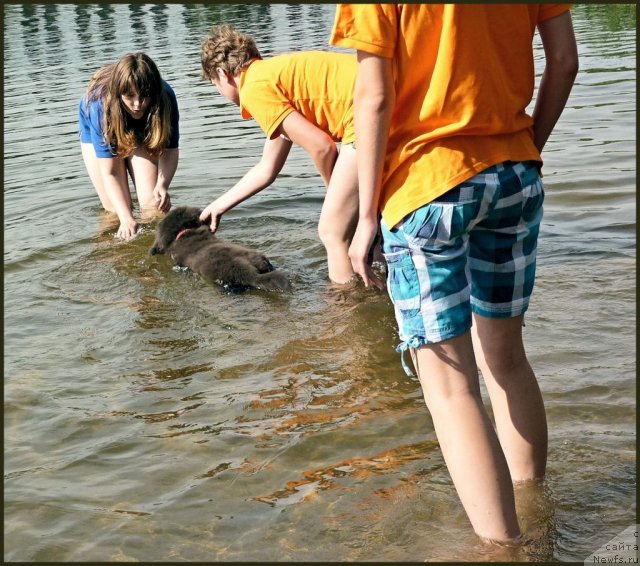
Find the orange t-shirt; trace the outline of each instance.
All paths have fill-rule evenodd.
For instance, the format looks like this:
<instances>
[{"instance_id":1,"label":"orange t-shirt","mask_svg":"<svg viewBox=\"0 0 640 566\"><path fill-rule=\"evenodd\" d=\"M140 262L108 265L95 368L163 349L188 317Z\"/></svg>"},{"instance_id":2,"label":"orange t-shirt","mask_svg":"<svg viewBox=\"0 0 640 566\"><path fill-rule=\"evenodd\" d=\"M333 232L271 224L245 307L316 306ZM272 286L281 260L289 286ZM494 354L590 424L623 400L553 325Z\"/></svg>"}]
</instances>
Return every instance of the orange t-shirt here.
<instances>
[{"instance_id":1,"label":"orange t-shirt","mask_svg":"<svg viewBox=\"0 0 640 566\"><path fill-rule=\"evenodd\" d=\"M491 165L505 161L542 160L533 142L532 119L525 111L532 99L535 79L532 42L537 23L564 13L570 9L570 5L532 4L343 4L338 6L330 43L363 51L394 60L396 103L391 122L384 172L380 208L388 226L392 227L408 214Z\"/></svg>"},{"instance_id":2,"label":"orange t-shirt","mask_svg":"<svg viewBox=\"0 0 640 566\"><path fill-rule=\"evenodd\" d=\"M276 129L289 114L295 110L337 142L350 143L354 141L353 110L353 94L357 69L357 61L354 55L334 52L307 51L279 55L262 60L256 59L240 74L240 105L242 117L246 119L253 117L269 138L274 137Z\"/></svg>"}]
</instances>

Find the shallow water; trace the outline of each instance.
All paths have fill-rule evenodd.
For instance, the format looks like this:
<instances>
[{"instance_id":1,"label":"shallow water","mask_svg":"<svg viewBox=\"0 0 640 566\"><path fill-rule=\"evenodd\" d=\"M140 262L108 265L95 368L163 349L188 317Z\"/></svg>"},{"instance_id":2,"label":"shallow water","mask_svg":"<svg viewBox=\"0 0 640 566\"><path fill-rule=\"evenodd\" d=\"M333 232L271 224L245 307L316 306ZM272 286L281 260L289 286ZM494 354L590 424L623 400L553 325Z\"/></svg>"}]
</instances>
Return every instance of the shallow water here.
<instances>
[{"instance_id":1,"label":"shallow water","mask_svg":"<svg viewBox=\"0 0 640 566\"><path fill-rule=\"evenodd\" d=\"M149 52L177 93L181 112L181 160L171 191L173 203L204 206L233 184L257 159L263 144L262 133L199 79L199 45L210 25L228 20L255 37L265 56L292 49L326 49L335 8L330 5L4 5L5 516L4 559L14 561L224 560L405 561L581 561L610 538L635 523L636 464L635 315L635 6L578 5L573 12L582 66L567 109L545 151L545 217L540 241L538 280L526 327L526 344L546 401L550 433L548 477L543 486L518 489L518 508L529 543L518 549L487 548L474 536L446 471L417 380L405 377L394 349L397 340L392 309L385 294L359 287L346 293L330 288L316 226L324 191L307 155L295 148L275 185L225 216L220 232L224 237L259 248L291 274L296 288L290 296L253 292L234 295L170 266L165 257L148 256L155 224L146 224L138 238L129 243L114 241L115 225L103 214L84 170L77 141L76 105L93 70L138 48ZM542 50L536 38L536 61L542 62Z\"/></svg>"}]
</instances>

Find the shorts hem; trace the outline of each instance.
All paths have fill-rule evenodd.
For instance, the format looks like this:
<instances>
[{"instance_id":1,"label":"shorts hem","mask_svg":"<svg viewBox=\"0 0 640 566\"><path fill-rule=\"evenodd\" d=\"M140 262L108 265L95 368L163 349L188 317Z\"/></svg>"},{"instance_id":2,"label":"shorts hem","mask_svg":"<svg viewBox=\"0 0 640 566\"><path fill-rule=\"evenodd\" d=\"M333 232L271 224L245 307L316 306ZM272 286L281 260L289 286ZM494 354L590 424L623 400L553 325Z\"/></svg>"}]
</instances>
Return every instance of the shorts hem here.
<instances>
[{"instance_id":1,"label":"shorts hem","mask_svg":"<svg viewBox=\"0 0 640 566\"><path fill-rule=\"evenodd\" d=\"M415 375L411 370L405 359L405 353L410 348L416 349L424 346L443 342L461 335L471 329L471 323L464 330L454 330L444 333L439 332L435 339L430 339L424 336L416 334L398 344L396 351L401 354L401 364L407 376L413 376Z\"/></svg>"},{"instance_id":2,"label":"shorts hem","mask_svg":"<svg viewBox=\"0 0 640 566\"><path fill-rule=\"evenodd\" d=\"M401 342L396 349L399 352L407 349L408 348L418 348L422 346L440 343L460 336L471 329L471 324L467 324L464 328L456 329L452 329L445 332L440 332L432 337L416 334L415 334Z\"/></svg>"},{"instance_id":3,"label":"shorts hem","mask_svg":"<svg viewBox=\"0 0 640 566\"><path fill-rule=\"evenodd\" d=\"M498 319L506 319L524 315L528 309L528 303L515 309L503 309L505 308L487 309L472 305L471 309L473 313L487 318Z\"/></svg>"}]
</instances>

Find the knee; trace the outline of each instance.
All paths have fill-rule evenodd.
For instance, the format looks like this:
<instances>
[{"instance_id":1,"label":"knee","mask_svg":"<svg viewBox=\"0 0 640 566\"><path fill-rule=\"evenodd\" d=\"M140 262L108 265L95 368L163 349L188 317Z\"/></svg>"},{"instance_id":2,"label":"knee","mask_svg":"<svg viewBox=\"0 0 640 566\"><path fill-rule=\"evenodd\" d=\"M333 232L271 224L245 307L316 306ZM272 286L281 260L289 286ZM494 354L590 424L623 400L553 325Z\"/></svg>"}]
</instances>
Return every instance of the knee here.
<instances>
[{"instance_id":1,"label":"knee","mask_svg":"<svg viewBox=\"0 0 640 566\"><path fill-rule=\"evenodd\" d=\"M489 371L496 381L501 382L501 381L508 382L512 381L512 377L521 373L522 368L529 368L529 364L523 345L503 347L499 345L494 344L489 346L483 346L482 353L481 367Z\"/></svg>"},{"instance_id":2,"label":"knee","mask_svg":"<svg viewBox=\"0 0 640 566\"><path fill-rule=\"evenodd\" d=\"M318 226L318 235L325 248L333 248L339 246L348 246L349 240L345 235L338 230L330 222L326 222L321 219L321 220Z\"/></svg>"},{"instance_id":3,"label":"knee","mask_svg":"<svg viewBox=\"0 0 640 566\"><path fill-rule=\"evenodd\" d=\"M516 317L509 319L486 319L474 315L474 351L477 362L481 369L488 371L497 377L510 375L523 367L529 366L522 337L522 317Z\"/></svg>"},{"instance_id":4,"label":"knee","mask_svg":"<svg viewBox=\"0 0 640 566\"><path fill-rule=\"evenodd\" d=\"M485 411L481 392L478 383L478 387L473 386L456 388L454 387L423 387L423 398L426 406L435 424L439 425L468 414Z\"/></svg>"}]
</instances>

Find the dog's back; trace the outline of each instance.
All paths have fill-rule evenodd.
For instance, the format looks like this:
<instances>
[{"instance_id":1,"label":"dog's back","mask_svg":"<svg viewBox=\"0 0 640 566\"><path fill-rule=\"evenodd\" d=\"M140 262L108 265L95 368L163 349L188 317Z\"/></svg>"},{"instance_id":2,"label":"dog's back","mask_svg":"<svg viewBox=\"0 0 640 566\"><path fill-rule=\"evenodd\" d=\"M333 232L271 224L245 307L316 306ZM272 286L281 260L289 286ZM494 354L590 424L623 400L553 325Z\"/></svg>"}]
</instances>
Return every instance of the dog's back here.
<instances>
[{"instance_id":1,"label":"dog's back","mask_svg":"<svg viewBox=\"0 0 640 566\"><path fill-rule=\"evenodd\" d=\"M235 288L241 288L252 287L265 290L287 291L291 289L291 285L287 277L282 273L277 271L265 256L259 251L223 240L215 236L206 225L190 231L170 246L169 252L172 258L177 264L187 266L192 270L213 281Z\"/></svg>"},{"instance_id":2,"label":"dog's back","mask_svg":"<svg viewBox=\"0 0 640 566\"><path fill-rule=\"evenodd\" d=\"M257 250L222 240L215 236L207 225L199 221L200 210L186 207L178 207L170 212L158 225L156 231L156 240L150 251L151 255L165 253L170 255L175 264L186 267L210 280L235 289L242 289L250 287L271 291L291 291L291 283L284 273L276 271L265 255Z\"/></svg>"}]
</instances>

